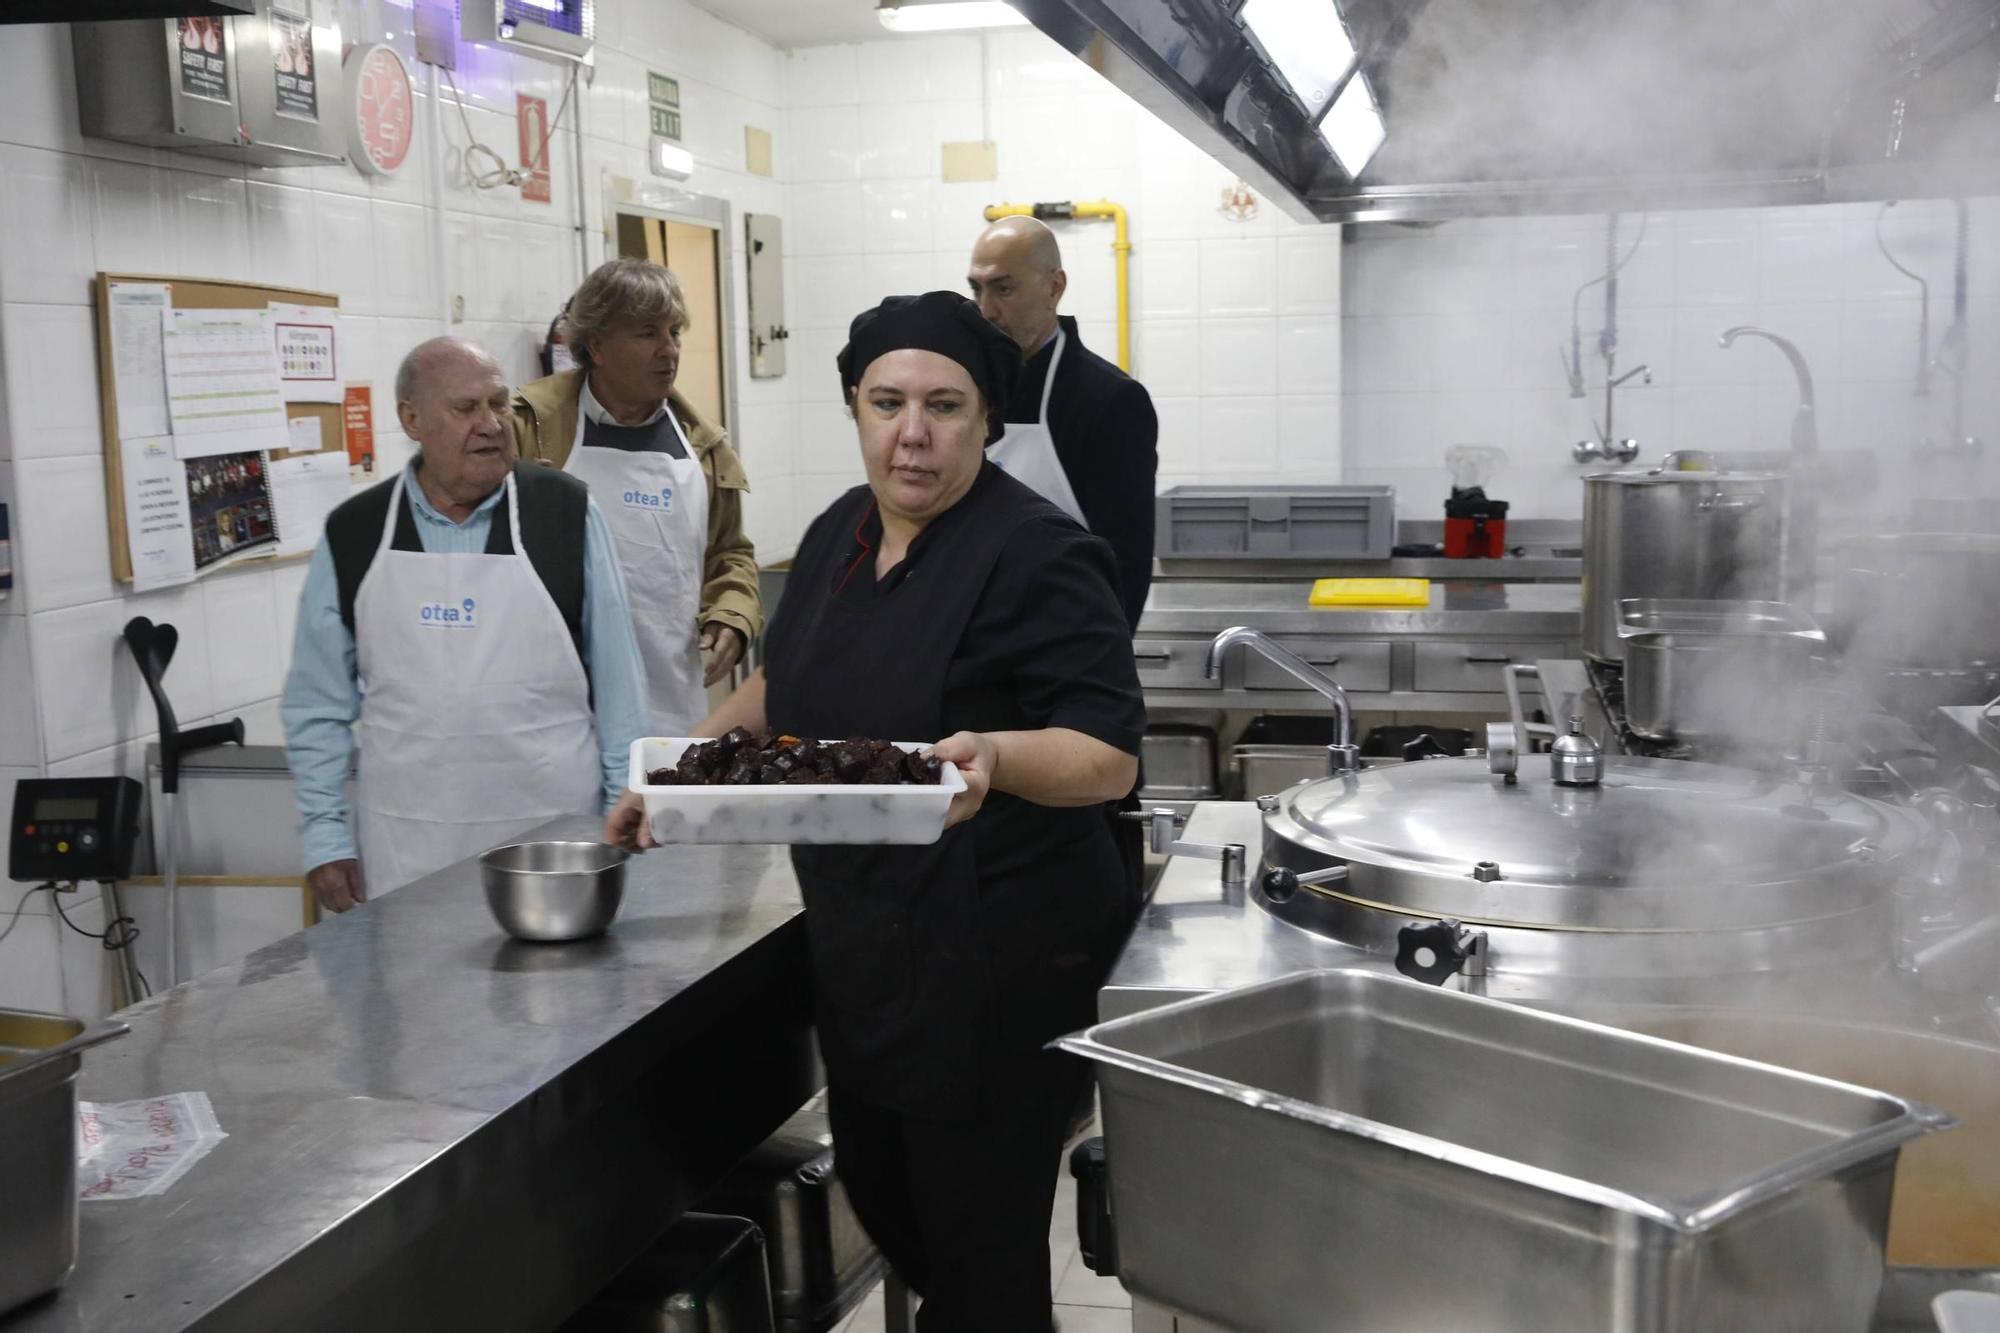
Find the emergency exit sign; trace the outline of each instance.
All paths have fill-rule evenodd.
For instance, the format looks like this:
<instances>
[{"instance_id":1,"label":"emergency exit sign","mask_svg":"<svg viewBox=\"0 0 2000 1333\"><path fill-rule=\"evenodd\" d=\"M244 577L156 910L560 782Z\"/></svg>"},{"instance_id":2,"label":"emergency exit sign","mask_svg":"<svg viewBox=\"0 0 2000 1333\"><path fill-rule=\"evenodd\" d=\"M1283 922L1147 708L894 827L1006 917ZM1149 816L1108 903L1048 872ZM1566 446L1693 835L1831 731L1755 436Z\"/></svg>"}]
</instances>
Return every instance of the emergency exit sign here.
<instances>
[{"instance_id":1,"label":"emergency exit sign","mask_svg":"<svg viewBox=\"0 0 2000 1333\"><path fill-rule=\"evenodd\" d=\"M648 71L649 127L651 136L679 141L682 137L683 129L680 98L680 86L677 79L652 71Z\"/></svg>"}]
</instances>

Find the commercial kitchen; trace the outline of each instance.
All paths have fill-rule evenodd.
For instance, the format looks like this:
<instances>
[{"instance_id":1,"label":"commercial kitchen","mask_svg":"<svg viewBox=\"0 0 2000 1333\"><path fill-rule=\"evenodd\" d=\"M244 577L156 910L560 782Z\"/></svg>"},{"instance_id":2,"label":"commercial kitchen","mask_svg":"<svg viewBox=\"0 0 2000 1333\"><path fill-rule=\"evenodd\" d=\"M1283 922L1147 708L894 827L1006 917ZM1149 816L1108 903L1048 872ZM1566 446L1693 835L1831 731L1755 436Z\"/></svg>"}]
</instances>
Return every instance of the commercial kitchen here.
<instances>
[{"instance_id":1,"label":"commercial kitchen","mask_svg":"<svg viewBox=\"0 0 2000 1333\"><path fill-rule=\"evenodd\" d=\"M2000 453L2000 0L200 0L11 0L0 27L0 807L11 816L0 908L0 1333L1027 1330L1237 1333L2000 1329ZM1088 948L1026 971L993 863L1056 901L1114 904ZM959 1056L1033 1029L972 1107L948 1110ZM1014 685L965 712L951 683L1006 649ZM448 566L478 597L390 579ZM951 524L906 497L953 485ZM498 651L472 629L534 622Z\"/></svg>"}]
</instances>

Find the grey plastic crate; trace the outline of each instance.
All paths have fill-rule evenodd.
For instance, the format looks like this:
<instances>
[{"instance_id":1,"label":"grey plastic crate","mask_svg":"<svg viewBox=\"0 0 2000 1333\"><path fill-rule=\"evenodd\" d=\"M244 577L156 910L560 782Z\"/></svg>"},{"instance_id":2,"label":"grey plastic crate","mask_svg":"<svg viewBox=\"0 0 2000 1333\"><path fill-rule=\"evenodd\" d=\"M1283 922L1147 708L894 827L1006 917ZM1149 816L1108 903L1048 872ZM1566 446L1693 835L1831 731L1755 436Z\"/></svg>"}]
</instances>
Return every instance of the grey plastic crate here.
<instances>
[{"instance_id":1,"label":"grey plastic crate","mask_svg":"<svg viewBox=\"0 0 2000 1333\"><path fill-rule=\"evenodd\" d=\"M1162 559L1387 559L1395 542L1394 488L1386 486L1175 486L1156 497L1155 555Z\"/></svg>"}]
</instances>

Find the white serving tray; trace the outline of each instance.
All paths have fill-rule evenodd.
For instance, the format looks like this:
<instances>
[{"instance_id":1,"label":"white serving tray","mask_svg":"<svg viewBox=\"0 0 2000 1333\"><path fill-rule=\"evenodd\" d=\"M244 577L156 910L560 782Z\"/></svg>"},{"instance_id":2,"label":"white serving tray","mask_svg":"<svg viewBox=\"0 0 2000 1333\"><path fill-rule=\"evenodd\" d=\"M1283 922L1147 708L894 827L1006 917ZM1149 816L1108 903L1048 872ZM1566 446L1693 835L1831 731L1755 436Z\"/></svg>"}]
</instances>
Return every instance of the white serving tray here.
<instances>
[{"instance_id":1,"label":"white serving tray","mask_svg":"<svg viewBox=\"0 0 2000 1333\"><path fill-rule=\"evenodd\" d=\"M686 749L702 741L694 737L636 739L631 748L628 786L642 797L653 837L662 844L924 844L938 841L952 797L966 788L964 778L953 764L943 763L939 785L808 785L786 786L647 785L644 779L650 770L675 766ZM907 752L929 748L926 742L895 742Z\"/></svg>"}]
</instances>

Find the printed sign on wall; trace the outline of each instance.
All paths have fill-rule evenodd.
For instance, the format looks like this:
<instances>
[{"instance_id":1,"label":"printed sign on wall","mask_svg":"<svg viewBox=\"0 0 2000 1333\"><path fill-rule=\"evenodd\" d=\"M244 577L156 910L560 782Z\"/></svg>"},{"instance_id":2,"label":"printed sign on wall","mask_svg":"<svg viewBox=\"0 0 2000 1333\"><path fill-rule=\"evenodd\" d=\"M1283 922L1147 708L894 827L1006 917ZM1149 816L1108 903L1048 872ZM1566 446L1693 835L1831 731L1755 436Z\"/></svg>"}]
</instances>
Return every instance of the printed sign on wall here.
<instances>
[{"instance_id":1,"label":"printed sign on wall","mask_svg":"<svg viewBox=\"0 0 2000 1333\"><path fill-rule=\"evenodd\" d=\"M319 119L311 25L308 19L281 14L275 6L267 21L275 71L276 95L275 108L278 114L315 122Z\"/></svg>"},{"instance_id":2,"label":"printed sign on wall","mask_svg":"<svg viewBox=\"0 0 2000 1333\"><path fill-rule=\"evenodd\" d=\"M229 92L225 20L221 17L183 17L178 19L178 43L180 88L182 95L223 102L230 101Z\"/></svg>"},{"instance_id":3,"label":"printed sign on wall","mask_svg":"<svg viewBox=\"0 0 2000 1333\"><path fill-rule=\"evenodd\" d=\"M372 421L372 390L367 384L350 384L345 387L342 414L345 443L349 461L349 475L352 480L373 480L375 472L375 445Z\"/></svg>"},{"instance_id":4,"label":"printed sign on wall","mask_svg":"<svg viewBox=\"0 0 2000 1333\"><path fill-rule=\"evenodd\" d=\"M549 130L546 99L517 93L517 119L519 130L519 150L523 179L521 190L523 200L547 203L552 201L552 186L548 160Z\"/></svg>"}]
</instances>

